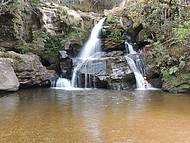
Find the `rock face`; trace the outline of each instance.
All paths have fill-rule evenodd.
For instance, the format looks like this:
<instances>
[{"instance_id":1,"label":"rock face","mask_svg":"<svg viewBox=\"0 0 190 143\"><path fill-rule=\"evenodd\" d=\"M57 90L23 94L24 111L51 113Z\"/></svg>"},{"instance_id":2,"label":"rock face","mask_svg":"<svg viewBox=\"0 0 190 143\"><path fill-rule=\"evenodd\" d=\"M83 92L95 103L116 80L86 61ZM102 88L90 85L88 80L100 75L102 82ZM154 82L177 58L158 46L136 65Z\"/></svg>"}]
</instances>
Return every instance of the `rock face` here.
<instances>
[{"instance_id":1,"label":"rock face","mask_svg":"<svg viewBox=\"0 0 190 143\"><path fill-rule=\"evenodd\" d=\"M130 89L135 88L135 79L134 75L130 69L126 60L122 52L120 51L114 51L109 53L108 52L105 56L107 57L107 76L105 76L107 81L109 81L109 85L111 89L118 90Z\"/></svg>"},{"instance_id":2,"label":"rock face","mask_svg":"<svg viewBox=\"0 0 190 143\"><path fill-rule=\"evenodd\" d=\"M48 84L48 80L52 77L54 73L50 71L49 71L42 65L38 56L33 54L19 54L11 51L11 52L4 53L0 53L1 60L7 60L11 61L15 72L20 84L20 87L23 88L35 86L41 86L46 85Z\"/></svg>"},{"instance_id":3,"label":"rock face","mask_svg":"<svg viewBox=\"0 0 190 143\"><path fill-rule=\"evenodd\" d=\"M76 11L65 6L62 6L55 3L51 3L46 2L42 3L41 4L38 8L39 12L41 16L41 23L43 23L43 27L46 31L52 35L58 34L59 33L63 33L65 32L72 27L77 26L81 28L83 28L83 20L79 13Z\"/></svg>"},{"instance_id":4,"label":"rock face","mask_svg":"<svg viewBox=\"0 0 190 143\"><path fill-rule=\"evenodd\" d=\"M14 15L8 13L0 15L0 20L1 18L0 25L0 48L11 49L13 49L16 44L16 40L17 40L15 35L16 35L15 31L14 30L14 25L13 21Z\"/></svg>"},{"instance_id":5,"label":"rock face","mask_svg":"<svg viewBox=\"0 0 190 143\"><path fill-rule=\"evenodd\" d=\"M19 83L18 78L17 78L13 68L10 63L2 62L0 62L0 90L7 91L17 91L19 87L20 84Z\"/></svg>"}]
</instances>

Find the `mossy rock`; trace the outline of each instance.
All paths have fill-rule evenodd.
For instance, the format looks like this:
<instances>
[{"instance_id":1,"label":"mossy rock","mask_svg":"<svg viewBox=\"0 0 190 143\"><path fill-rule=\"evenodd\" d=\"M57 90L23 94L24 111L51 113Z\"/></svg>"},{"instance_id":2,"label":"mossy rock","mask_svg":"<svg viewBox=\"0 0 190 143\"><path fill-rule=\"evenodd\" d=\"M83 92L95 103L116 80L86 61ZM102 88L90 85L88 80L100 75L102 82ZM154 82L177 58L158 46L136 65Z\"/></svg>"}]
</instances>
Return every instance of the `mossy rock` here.
<instances>
[{"instance_id":1,"label":"mossy rock","mask_svg":"<svg viewBox=\"0 0 190 143\"><path fill-rule=\"evenodd\" d=\"M117 24L114 24L112 25L107 26L109 27L105 27L102 29L102 33L101 38L102 36L103 49L104 51L108 51L121 50L121 51L125 50L124 43L124 37L123 35L125 31L124 30L121 26Z\"/></svg>"}]
</instances>

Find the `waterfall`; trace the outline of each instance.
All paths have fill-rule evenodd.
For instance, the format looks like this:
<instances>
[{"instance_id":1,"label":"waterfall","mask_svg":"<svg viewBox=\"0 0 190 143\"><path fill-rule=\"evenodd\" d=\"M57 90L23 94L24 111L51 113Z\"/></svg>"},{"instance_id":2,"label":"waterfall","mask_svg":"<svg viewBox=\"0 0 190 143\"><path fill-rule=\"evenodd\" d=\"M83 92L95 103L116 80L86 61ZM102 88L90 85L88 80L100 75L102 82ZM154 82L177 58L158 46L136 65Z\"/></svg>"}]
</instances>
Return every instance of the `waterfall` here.
<instances>
[{"instance_id":1,"label":"waterfall","mask_svg":"<svg viewBox=\"0 0 190 143\"><path fill-rule=\"evenodd\" d=\"M73 87L78 87L77 82L78 77L78 73L83 66L85 66L85 72L84 70L85 80L85 88L87 88L88 84L89 79L90 81L90 75L88 73L88 61L93 58L94 59L98 58L100 56L96 53L101 52L101 41L99 37L103 24L106 18L102 18L94 27L91 32L90 36L88 40L82 49L80 54L79 55L79 60L76 67L74 69L72 77L72 81L71 82Z\"/></svg>"},{"instance_id":2,"label":"waterfall","mask_svg":"<svg viewBox=\"0 0 190 143\"><path fill-rule=\"evenodd\" d=\"M129 53L125 55L125 57L131 70L134 74L135 76L137 89L145 89L144 79L143 75L145 75L144 65L143 61L141 57L133 48L133 46L126 41L125 42L126 51L130 52ZM150 83L149 85L148 83L147 88L151 87Z\"/></svg>"},{"instance_id":3,"label":"waterfall","mask_svg":"<svg viewBox=\"0 0 190 143\"><path fill-rule=\"evenodd\" d=\"M65 78L58 78L57 82L56 80L52 81L52 83L51 87L62 88L67 88L72 89L75 87L80 87L77 82L80 77L79 78L79 73L82 68L85 78L84 80L85 84L85 88L93 86L94 87L95 87L95 75L93 75L94 77L92 78L91 79L91 74L89 73L89 67L91 67L91 64L94 59L96 59L101 56L101 55L97 53L101 52L101 41L99 37L103 24L106 18L102 18L94 27L91 32L90 36L88 40L82 49L78 57L77 59L76 57L77 64L73 71L72 79L71 81ZM94 82L93 85L91 85L89 84L93 81ZM95 71L95 69L91 69L94 71ZM91 70L90 72L93 73ZM81 84L80 82L79 84Z\"/></svg>"},{"instance_id":4,"label":"waterfall","mask_svg":"<svg viewBox=\"0 0 190 143\"><path fill-rule=\"evenodd\" d=\"M80 59L84 61L97 52L101 52L101 41L99 37L103 24L106 18L102 18L94 27L91 32L90 36L84 47L83 47L79 56Z\"/></svg>"}]
</instances>

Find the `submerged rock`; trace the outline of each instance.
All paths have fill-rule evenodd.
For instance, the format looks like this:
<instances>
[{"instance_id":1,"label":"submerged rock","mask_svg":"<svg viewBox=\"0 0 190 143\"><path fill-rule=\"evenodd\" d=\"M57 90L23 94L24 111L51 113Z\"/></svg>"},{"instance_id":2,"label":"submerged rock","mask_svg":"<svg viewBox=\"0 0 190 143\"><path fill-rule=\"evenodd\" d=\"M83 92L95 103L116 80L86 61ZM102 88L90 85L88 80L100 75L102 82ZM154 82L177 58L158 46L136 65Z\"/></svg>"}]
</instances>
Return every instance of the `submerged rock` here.
<instances>
[{"instance_id":1,"label":"submerged rock","mask_svg":"<svg viewBox=\"0 0 190 143\"><path fill-rule=\"evenodd\" d=\"M0 90L7 91L17 91L19 87L20 84L19 83L18 78L17 78L13 68L10 63L6 62L0 62Z\"/></svg>"}]
</instances>

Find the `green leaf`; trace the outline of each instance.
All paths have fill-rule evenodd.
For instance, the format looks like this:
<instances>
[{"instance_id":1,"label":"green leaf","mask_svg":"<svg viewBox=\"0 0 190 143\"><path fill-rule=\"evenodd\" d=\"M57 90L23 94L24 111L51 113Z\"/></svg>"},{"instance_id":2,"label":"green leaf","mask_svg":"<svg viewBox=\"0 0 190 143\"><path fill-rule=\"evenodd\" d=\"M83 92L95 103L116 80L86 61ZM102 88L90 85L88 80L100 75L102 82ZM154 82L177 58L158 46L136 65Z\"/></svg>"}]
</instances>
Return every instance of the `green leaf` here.
<instances>
[{"instance_id":1,"label":"green leaf","mask_svg":"<svg viewBox=\"0 0 190 143\"><path fill-rule=\"evenodd\" d=\"M169 73L170 75L174 74L178 71L178 67L174 66L175 67L172 67L169 69Z\"/></svg>"}]
</instances>

